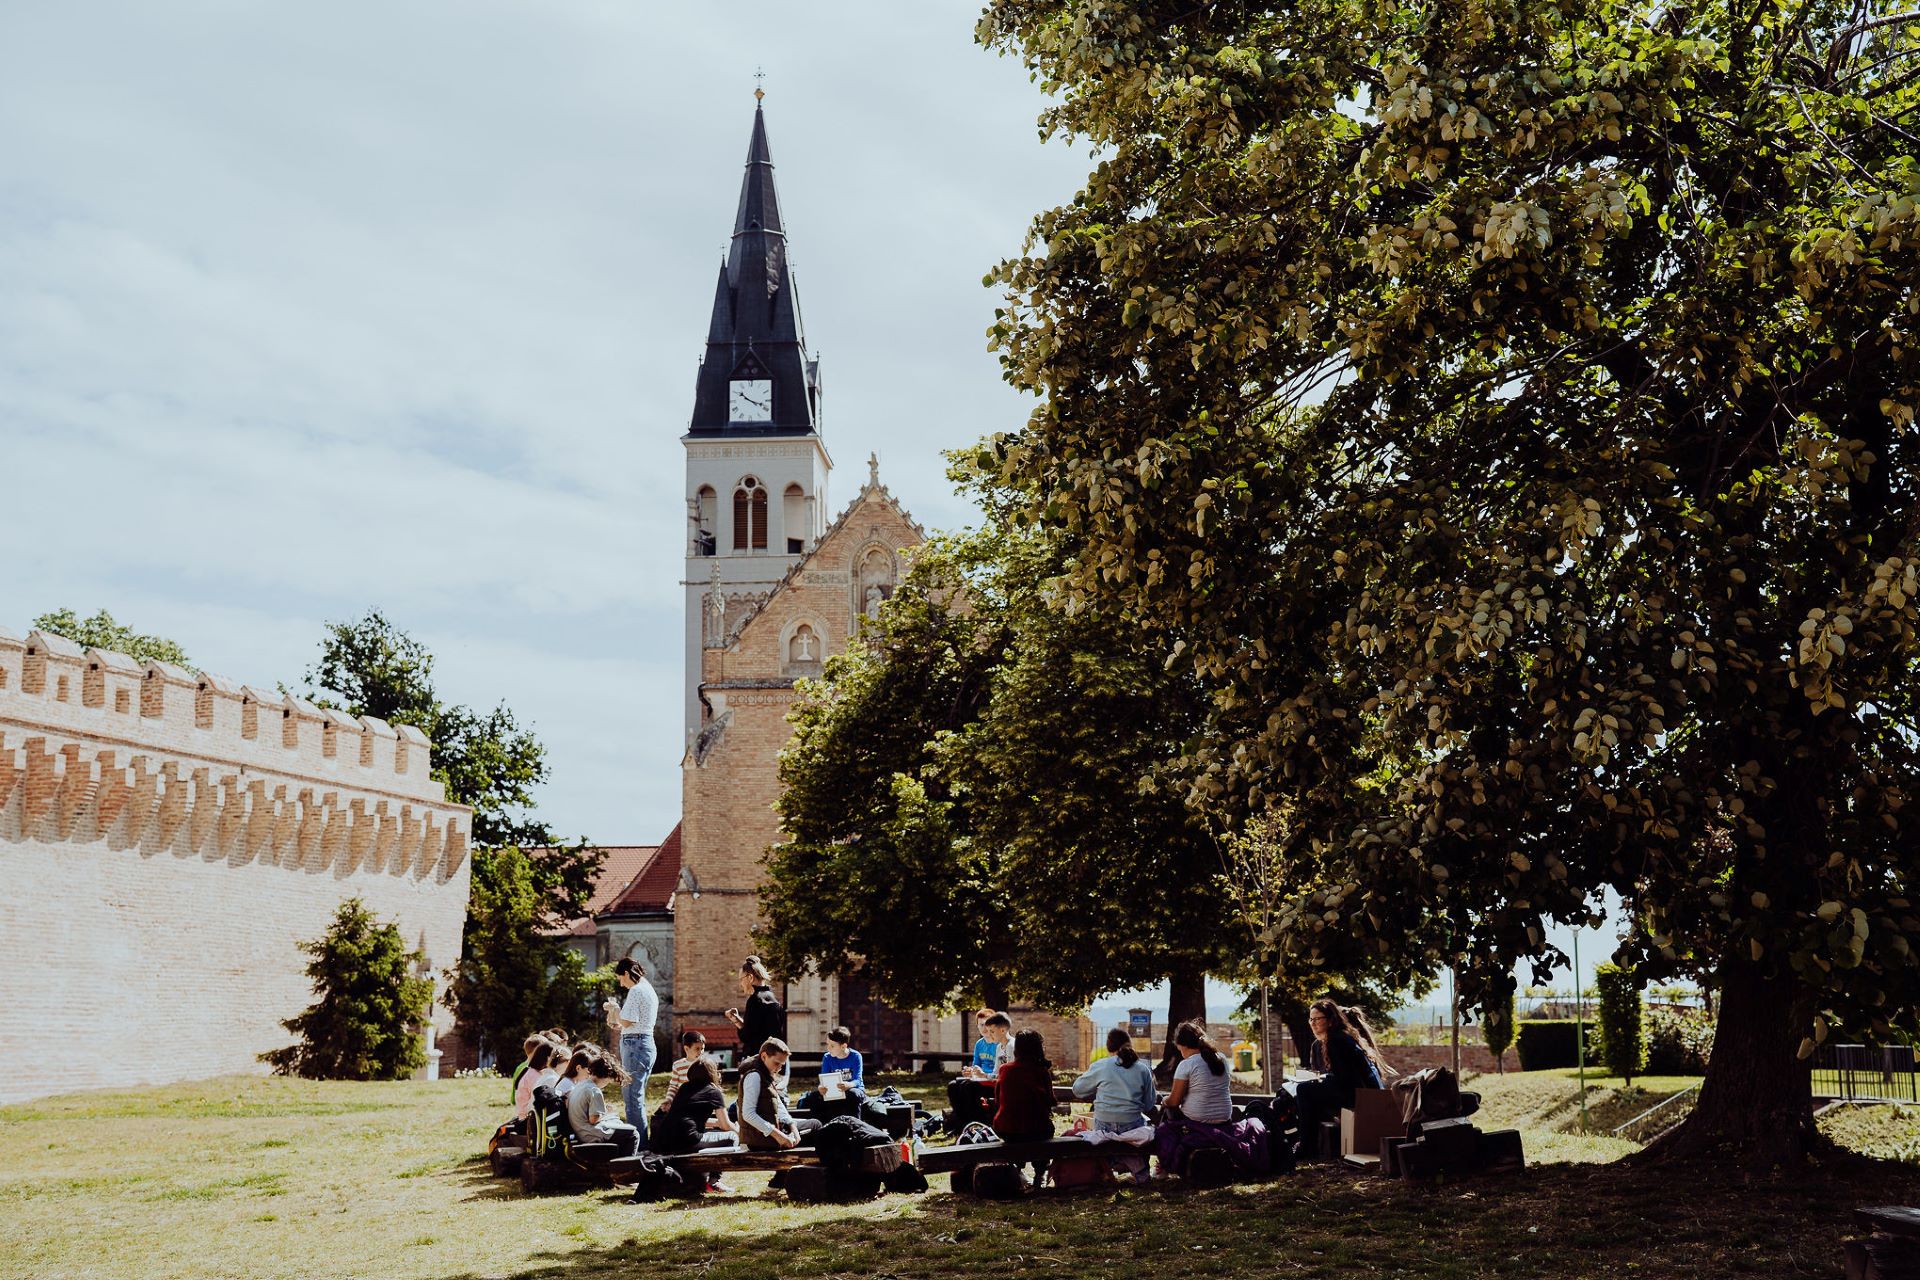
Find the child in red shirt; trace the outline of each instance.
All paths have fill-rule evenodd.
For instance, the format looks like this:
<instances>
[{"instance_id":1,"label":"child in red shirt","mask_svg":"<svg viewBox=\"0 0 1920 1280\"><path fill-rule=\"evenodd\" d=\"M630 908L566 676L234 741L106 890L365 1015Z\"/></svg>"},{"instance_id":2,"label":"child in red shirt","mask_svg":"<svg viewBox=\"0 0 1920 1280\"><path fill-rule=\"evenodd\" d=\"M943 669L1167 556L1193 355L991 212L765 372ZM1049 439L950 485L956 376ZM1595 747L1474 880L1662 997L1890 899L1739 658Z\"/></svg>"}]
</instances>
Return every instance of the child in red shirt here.
<instances>
[{"instance_id":1,"label":"child in red shirt","mask_svg":"<svg viewBox=\"0 0 1920 1280\"><path fill-rule=\"evenodd\" d=\"M1023 1030L1013 1036L1013 1059L1001 1068L997 1083L997 1105L991 1124L1000 1139L1008 1142L1045 1140L1053 1136L1053 1091L1052 1066L1044 1054L1044 1043L1039 1031Z\"/></svg>"}]
</instances>

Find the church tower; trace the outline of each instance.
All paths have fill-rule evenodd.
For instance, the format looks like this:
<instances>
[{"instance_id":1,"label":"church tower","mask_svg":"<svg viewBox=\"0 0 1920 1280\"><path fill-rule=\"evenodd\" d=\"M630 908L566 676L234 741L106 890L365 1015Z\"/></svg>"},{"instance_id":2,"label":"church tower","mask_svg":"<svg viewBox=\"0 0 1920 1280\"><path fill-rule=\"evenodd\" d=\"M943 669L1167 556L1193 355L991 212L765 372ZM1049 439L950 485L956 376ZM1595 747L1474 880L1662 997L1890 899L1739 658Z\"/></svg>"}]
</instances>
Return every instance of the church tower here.
<instances>
[{"instance_id":1,"label":"church tower","mask_svg":"<svg viewBox=\"0 0 1920 1280\"><path fill-rule=\"evenodd\" d=\"M692 416L684 439L688 512L685 725L689 743L704 723L700 692L704 648L722 646L800 560L810 553L827 525L827 483L832 464L820 436L821 391L818 361L808 353L761 106L757 102L731 243L719 272L704 358L698 371Z\"/></svg>"}]
</instances>

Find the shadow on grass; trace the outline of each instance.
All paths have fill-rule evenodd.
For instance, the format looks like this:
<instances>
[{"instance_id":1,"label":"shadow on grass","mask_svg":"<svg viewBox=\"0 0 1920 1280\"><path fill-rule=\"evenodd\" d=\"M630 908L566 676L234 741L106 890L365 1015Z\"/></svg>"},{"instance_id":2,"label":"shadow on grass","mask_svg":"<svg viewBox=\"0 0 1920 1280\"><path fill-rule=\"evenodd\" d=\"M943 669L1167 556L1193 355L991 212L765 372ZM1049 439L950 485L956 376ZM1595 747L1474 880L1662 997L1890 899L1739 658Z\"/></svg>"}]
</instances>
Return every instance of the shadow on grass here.
<instances>
[{"instance_id":1,"label":"shadow on grass","mask_svg":"<svg viewBox=\"0 0 1920 1280\"><path fill-rule=\"evenodd\" d=\"M610 1280L640 1275L728 1280L859 1275L900 1279L1028 1274L1109 1279L1118 1273L1236 1277L1390 1275L1419 1280L1554 1277L1836 1276L1851 1209L1863 1203L1920 1203L1920 1168L1849 1158L1795 1173L1753 1175L1709 1164L1659 1168L1557 1165L1440 1186L1407 1185L1322 1166L1261 1184L1194 1193L1176 1186L1074 1195L1049 1193L1011 1204L986 1204L936 1193L799 1213L780 1203L739 1196L641 1206L600 1190L603 1212L633 1215L634 1234L619 1245L540 1253L517 1275L528 1280ZM794 1220L767 1233L715 1230L709 1211L762 1210Z\"/></svg>"}]
</instances>

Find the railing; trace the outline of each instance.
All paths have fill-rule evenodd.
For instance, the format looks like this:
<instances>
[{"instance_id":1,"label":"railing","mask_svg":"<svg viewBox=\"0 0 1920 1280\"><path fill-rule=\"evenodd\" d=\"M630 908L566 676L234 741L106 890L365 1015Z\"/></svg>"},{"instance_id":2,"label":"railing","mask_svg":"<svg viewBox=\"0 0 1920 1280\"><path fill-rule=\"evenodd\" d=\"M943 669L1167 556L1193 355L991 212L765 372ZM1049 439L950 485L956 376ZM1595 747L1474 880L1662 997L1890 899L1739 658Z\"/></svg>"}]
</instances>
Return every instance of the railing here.
<instances>
[{"instance_id":1,"label":"railing","mask_svg":"<svg viewBox=\"0 0 1920 1280\"><path fill-rule=\"evenodd\" d=\"M1812 1065L1813 1091L1816 1096L1848 1100L1887 1101L1920 1101L1920 1075L1916 1071L1916 1049L1907 1045L1877 1047L1841 1044L1822 1046L1816 1050Z\"/></svg>"},{"instance_id":2,"label":"railing","mask_svg":"<svg viewBox=\"0 0 1920 1280\"><path fill-rule=\"evenodd\" d=\"M1610 1131L1611 1136L1629 1139L1644 1144L1649 1143L1686 1118L1697 1098L1699 1084L1695 1083L1668 1097Z\"/></svg>"}]
</instances>

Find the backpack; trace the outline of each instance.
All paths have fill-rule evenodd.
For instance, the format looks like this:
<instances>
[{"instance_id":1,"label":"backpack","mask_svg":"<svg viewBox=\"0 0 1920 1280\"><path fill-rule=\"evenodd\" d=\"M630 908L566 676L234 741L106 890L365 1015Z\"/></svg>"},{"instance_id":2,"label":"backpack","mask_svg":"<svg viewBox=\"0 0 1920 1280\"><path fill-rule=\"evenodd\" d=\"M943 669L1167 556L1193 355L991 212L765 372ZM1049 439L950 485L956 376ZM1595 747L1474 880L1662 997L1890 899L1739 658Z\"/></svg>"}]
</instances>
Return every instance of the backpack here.
<instances>
[{"instance_id":1,"label":"backpack","mask_svg":"<svg viewBox=\"0 0 1920 1280\"><path fill-rule=\"evenodd\" d=\"M975 1121L967 1124L956 1137L954 1145L962 1146L995 1143L1001 1142L999 1136L987 1123Z\"/></svg>"},{"instance_id":2,"label":"backpack","mask_svg":"<svg viewBox=\"0 0 1920 1280\"><path fill-rule=\"evenodd\" d=\"M684 1193L686 1184L682 1173L664 1158L651 1152L641 1152L633 1158L639 1162L639 1170L632 1197L633 1203L653 1203L669 1195Z\"/></svg>"},{"instance_id":3,"label":"backpack","mask_svg":"<svg viewBox=\"0 0 1920 1280\"><path fill-rule=\"evenodd\" d=\"M1048 1178L1054 1187L1063 1189L1076 1188L1094 1188L1112 1184L1114 1180L1110 1161L1103 1155L1093 1154L1084 1156L1072 1156L1053 1161L1048 1170Z\"/></svg>"},{"instance_id":4,"label":"backpack","mask_svg":"<svg viewBox=\"0 0 1920 1280\"><path fill-rule=\"evenodd\" d=\"M554 1094L551 1088L543 1085L534 1090L532 1104L526 1121L527 1155L535 1159L560 1156L572 1137L564 1104Z\"/></svg>"},{"instance_id":5,"label":"backpack","mask_svg":"<svg viewBox=\"0 0 1920 1280\"><path fill-rule=\"evenodd\" d=\"M844 1174L857 1172L883 1175L899 1165L899 1148L890 1135L854 1116L841 1116L829 1121L814 1132L811 1143L830 1172Z\"/></svg>"},{"instance_id":6,"label":"backpack","mask_svg":"<svg viewBox=\"0 0 1920 1280\"><path fill-rule=\"evenodd\" d=\"M1285 1131L1295 1126L1297 1106L1293 1095L1283 1092L1270 1099L1255 1099L1245 1106L1245 1117L1259 1120L1265 1129L1269 1158L1269 1170L1274 1173L1291 1172L1296 1160L1294 1144Z\"/></svg>"},{"instance_id":7,"label":"backpack","mask_svg":"<svg viewBox=\"0 0 1920 1280\"><path fill-rule=\"evenodd\" d=\"M1457 1079L1447 1067L1434 1067L1415 1072L1395 1080L1392 1087L1399 1094L1403 1121L1407 1124L1458 1117L1463 1114L1462 1101Z\"/></svg>"}]
</instances>

